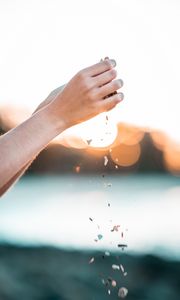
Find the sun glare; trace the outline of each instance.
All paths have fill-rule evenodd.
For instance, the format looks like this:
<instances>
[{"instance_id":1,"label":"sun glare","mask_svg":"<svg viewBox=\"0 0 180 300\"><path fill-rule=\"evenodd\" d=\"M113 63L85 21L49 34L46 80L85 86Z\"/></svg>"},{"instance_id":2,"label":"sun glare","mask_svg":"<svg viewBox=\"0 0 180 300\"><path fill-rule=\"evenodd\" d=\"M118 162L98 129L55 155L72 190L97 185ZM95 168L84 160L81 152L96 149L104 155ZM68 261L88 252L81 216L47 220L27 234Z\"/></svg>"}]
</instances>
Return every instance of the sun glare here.
<instances>
[{"instance_id":1,"label":"sun glare","mask_svg":"<svg viewBox=\"0 0 180 300\"><path fill-rule=\"evenodd\" d=\"M84 149L88 147L97 148L109 148L113 143L117 137L118 131L117 124L110 118L108 114L104 113L82 124L74 126L66 131L56 139L58 141L68 147L68 146L71 147L79 149Z\"/></svg>"}]
</instances>

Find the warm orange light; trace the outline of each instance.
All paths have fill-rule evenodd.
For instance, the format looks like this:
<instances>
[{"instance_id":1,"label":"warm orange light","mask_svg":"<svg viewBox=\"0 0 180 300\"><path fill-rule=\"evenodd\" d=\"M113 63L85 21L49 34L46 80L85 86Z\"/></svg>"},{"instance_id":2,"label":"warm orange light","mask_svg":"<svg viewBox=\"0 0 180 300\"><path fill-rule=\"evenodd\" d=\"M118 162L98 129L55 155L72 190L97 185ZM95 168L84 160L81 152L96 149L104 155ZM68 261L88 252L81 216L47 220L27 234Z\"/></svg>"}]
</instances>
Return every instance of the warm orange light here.
<instances>
[{"instance_id":1,"label":"warm orange light","mask_svg":"<svg viewBox=\"0 0 180 300\"><path fill-rule=\"evenodd\" d=\"M144 131L140 130L140 128L133 126L121 123L119 124L118 125L118 135L115 141L114 145L118 145L121 143L128 145L133 145L137 144L143 139L144 135Z\"/></svg>"},{"instance_id":2,"label":"warm orange light","mask_svg":"<svg viewBox=\"0 0 180 300\"><path fill-rule=\"evenodd\" d=\"M131 145L131 146L124 144L120 144L120 145L113 148L110 154L112 159L116 164L117 165L121 166L126 167L133 165L138 161L141 153L141 149L139 144Z\"/></svg>"},{"instance_id":3,"label":"warm orange light","mask_svg":"<svg viewBox=\"0 0 180 300\"><path fill-rule=\"evenodd\" d=\"M54 141L58 144L60 144L66 147L71 148L81 149L85 149L89 146L88 145L87 141L86 141L80 137L76 135L63 133L55 138Z\"/></svg>"},{"instance_id":4,"label":"warm orange light","mask_svg":"<svg viewBox=\"0 0 180 300\"><path fill-rule=\"evenodd\" d=\"M166 146L166 148L164 152L164 159L165 165L168 170L169 171L174 174L180 174L180 146L179 144L171 143L170 144Z\"/></svg>"},{"instance_id":5,"label":"warm orange light","mask_svg":"<svg viewBox=\"0 0 180 300\"><path fill-rule=\"evenodd\" d=\"M169 141L167 140L169 140L166 134L160 131L152 131L151 130L150 135L156 148L162 151L162 149L163 151Z\"/></svg>"}]
</instances>

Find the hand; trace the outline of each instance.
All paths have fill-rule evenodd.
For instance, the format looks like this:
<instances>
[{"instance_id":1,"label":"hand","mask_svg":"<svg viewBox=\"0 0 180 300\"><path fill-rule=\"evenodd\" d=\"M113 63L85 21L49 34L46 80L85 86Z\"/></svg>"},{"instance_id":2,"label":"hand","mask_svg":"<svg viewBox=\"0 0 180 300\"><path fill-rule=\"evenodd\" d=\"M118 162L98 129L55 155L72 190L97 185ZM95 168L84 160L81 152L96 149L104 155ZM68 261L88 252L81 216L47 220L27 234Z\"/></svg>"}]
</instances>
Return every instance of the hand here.
<instances>
[{"instance_id":1,"label":"hand","mask_svg":"<svg viewBox=\"0 0 180 300\"><path fill-rule=\"evenodd\" d=\"M51 103L58 94L65 86L66 85L63 85L59 87L52 91L44 101L40 103L40 104L33 113L33 114L35 113L46 106Z\"/></svg>"},{"instance_id":2,"label":"hand","mask_svg":"<svg viewBox=\"0 0 180 300\"><path fill-rule=\"evenodd\" d=\"M120 102L123 100L123 94L121 93L114 94L118 89L122 87L123 83L121 79L114 80L118 74L114 68L116 64L114 60L107 59L97 64L82 70L75 75L70 81L61 91L54 95L54 100L51 99L50 105L51 107L51 112L54 116L54 118L58 123L58 120L63 121L65 128L67 128L79 123L87 120L95 116L100 113L107 111L113 108ZM113 95L107 98L106 99L107 95Z\"/></svg>"}]
</instances>

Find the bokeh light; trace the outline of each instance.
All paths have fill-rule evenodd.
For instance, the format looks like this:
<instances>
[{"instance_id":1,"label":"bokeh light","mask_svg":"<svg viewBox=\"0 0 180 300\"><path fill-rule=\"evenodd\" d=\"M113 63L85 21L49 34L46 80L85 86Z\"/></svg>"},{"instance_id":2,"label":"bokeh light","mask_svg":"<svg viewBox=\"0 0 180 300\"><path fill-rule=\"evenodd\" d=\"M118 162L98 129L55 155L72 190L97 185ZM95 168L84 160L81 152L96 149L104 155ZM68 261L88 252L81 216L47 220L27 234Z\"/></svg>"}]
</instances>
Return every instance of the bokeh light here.
<instances>
[{"instance_id":1,"label":"bokeh light","mask_svg":"<svg viewBox=\"0 0 180 300\"><path fill-rule=\"evenodd\" d=\"M131 145L121 144L118 146L114 147L110 153L111 157L115 164L116 164L123 167L128 167L134 165L139 159L141 152L140 144Z\"/></svg>"}]
</instances>

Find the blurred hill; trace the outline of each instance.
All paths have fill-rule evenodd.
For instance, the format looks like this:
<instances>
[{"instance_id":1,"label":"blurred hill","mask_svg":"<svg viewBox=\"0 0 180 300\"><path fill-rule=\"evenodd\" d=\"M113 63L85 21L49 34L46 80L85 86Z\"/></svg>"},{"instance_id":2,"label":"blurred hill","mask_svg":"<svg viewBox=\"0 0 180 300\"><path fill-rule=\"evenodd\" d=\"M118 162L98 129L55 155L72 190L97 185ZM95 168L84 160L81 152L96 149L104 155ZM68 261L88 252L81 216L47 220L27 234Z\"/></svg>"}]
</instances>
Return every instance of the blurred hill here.
<instances>
[{"instance_id":1,"label":"blurred hill","mask_svg":"<svg viewBox=\"0 0 180 300\"><path fill-rule=\"evenodd\" d=\"M102 253L93 253L73 251L68 251L47 247L26 247L2 245L0 247L0 300L18 300L22 299L31 300L84 300L121 299L117 297L118 287L127 287L129 292L127 298L129 300L178 300L180 292L180 261L170 261L149 255L139 256L133 256L117 253L109 257L103 258ZM120 271L112 270L112 264L116 263L119 258L119 263L123 265L128 274L125 278ZM106 280L109 278L117 280L117 287L113 288L103 284L102 279ZM88 264L89 260L92 256L96 258L93 264ZM108 287L111 291L111 295L108 295Z\"/></svg>"},{"instance_id":2,"label":"blurred hill","mask_svg":"<svg viewBox=\"0 0 180 300\"><path fill-rule=\"evenodd\" d=\"M75 145L63 140L52 142L44 149L29 168L28 173L79 173L83 174L88 173L115 173L117 174L135 172L170 172L176 175L180 175L180 146L175 143L167 136L163 132L142 128L127 124L119 123L118 125L118 133L116 138L112 145L104 148L92 148L89 140L83 147L80 142L76 141ZM28 113L23 110L18 110L14 108L0 108L0 133L2 134L14 127L28 117Z\"/></svg>"}]
</instances>

